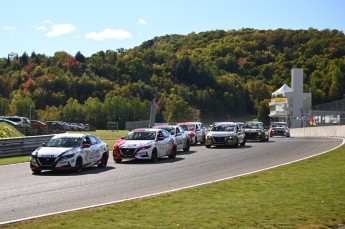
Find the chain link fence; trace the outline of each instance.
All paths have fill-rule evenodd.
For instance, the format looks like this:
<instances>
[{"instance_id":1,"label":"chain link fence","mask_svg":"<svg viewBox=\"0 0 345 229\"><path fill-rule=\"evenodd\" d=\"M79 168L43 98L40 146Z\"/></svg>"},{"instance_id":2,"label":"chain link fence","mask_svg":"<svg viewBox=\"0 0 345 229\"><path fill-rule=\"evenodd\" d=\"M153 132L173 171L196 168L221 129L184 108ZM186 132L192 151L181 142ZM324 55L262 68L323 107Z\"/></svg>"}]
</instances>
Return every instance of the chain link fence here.
<instances>
[{"instance_id":1,"label":"chain link fence","mask_svg":"<svg viewBox=\"0 0 345 229\"><path fill-rule=\"evenodd\" d=\"M319 126L345 125L345 99L341 99L343 100L339 100L328 103L321 104L306 108L302 109L301 110L302 116L301 120L302 126L306 127Z\"/></svg>"}]
</instances>

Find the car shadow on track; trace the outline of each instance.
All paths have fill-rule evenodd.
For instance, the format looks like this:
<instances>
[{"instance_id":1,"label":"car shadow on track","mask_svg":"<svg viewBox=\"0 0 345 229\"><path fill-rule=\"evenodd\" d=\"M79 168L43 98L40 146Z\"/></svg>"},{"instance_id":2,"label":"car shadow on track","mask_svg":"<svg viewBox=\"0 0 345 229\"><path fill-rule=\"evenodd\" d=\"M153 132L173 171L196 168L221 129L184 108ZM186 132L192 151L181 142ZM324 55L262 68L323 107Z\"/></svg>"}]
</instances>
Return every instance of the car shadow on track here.
<instances>
[{"instance_id":1,"label":"car shadow on track","mask_svg":"<svg viewBox=\"0 0 345 229\"><path fill-rule=\"evenodd\" d=\"M220 149L225 149L236 150L240 150L254 147L250 145L247 145L247 142L245 146L233 147L235 146L211 146L210 148L206 148L209 150Z\"/></svg>"},{"instance_id":2,"label":"car shadow on track","mask_svg":"<svg viewBox=\"0 0 345 229\"><path fill-rule=\"evenodd\" d=\"M189 155L197 152L198 151L190 150L188 151L177 151L177 156L180 155Z\"/></svg>"},{"instance_id":3,"label":"car shadow on track","mask_svg":"<svg viewBox=\"0 0 345 229\"><path fill-rule=\"evenodd\" d=\"M91 174L97 174L111 170L116 169L114 168L116 167L107 165L107 167L102 168L98 168L97 166L86 168L85 168L80 172L79 173L74 171L55 171L57 170L49 171L42 171L42 172L38 174L34 174L32 175L41 176L79 176Z\"/></svg>"},{"instance_id":4,"label":"car shadow on track","mask_svg":"<svg viewBox=\"0 0 345 229\"><path fill-rule=\"evenodd\" d=\"M174 163L183 160L184 160L184 158L180 158L177 154L176 158L170 158L166 157L158 158L156 162L153 162L149 160L132 159L128 159L124 160L120 163L118 164L124 164L129 165L133 164L138 165L143 164L141 165L154 164L172 163ZM116 163L115 165L117 165Z\"/></svg>"}]
</instances>

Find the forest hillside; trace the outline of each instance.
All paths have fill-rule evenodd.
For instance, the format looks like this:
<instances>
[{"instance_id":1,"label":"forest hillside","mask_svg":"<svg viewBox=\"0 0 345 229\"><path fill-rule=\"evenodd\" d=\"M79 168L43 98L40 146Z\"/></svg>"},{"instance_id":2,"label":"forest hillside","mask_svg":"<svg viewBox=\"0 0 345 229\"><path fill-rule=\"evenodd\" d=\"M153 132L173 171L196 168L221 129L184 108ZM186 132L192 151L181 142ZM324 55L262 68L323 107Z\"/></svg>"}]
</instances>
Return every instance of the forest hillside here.
<instances>
[{"instance_id":1,"label":"forest hillside","mask_svg":"<svg viewBox=\"0 0 345 229\"><path fill-rule=\"evenodd\" d=\"M88 123L100 128L105 128L107 121L118 121L122 127L125 121L142 120L149 120L150 104L153 99L157 98L158 110L156 121L173 123L186 120L216 121L246 115L256 115L259 109L268 110L266 99L270 99L272 93L286 83L290 86L291 68L304 68L304 90L313 94L312 101L314 105L345 98L345 37L343 31L333 30L317 30L312 28L307 30L289 30L285 29L269 30L246 29L225 31L221 30L193 33L186 35L168 35L154 38L128 50L123 49L100 51L86 58L80 51L73 55L63 51L57 51L52 57L33 52L20 54L12 53L5 58L0 58L0 115L20 115L42 120L59 120Z\"/></svg>"}]
</instances>

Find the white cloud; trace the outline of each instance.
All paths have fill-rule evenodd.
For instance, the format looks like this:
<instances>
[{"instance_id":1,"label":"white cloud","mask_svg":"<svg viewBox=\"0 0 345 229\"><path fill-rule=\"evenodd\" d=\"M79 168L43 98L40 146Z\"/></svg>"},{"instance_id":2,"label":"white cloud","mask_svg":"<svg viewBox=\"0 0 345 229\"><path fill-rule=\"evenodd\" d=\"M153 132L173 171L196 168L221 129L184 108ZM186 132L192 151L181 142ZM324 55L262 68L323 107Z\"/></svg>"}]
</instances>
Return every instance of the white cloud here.
<instances>
[{"instance_id":1,"label":"white cloud","mask_svg":"<svg viewBox=\"0 0 345 229\"><path fill-rule=\"evenodd\" d=\"M16 29L16 27L10 26L4 26L4 29L7 30L12 30Z\"/></svg>"},{"instance_id":2,"label":"white cloud","mask_svg":"<svg viewBox=\"0 0 345 229\"><path fill-rule=\"evenodd\" d=\"M101 41L101 40L110 39L120 40L127 39L131 39L132 37L130 33L124 30L115 30L107 28L107 29L104 30L98 33L94 32L87 33L84 37L87 39L91 39Z\"/></svg>"},{"instance_id":3,"label":"white cloud","mask_svg":"<svg viewBox=\"0 0 345 229\"><path fill-rule=\"evenodd\" d=\"M47 28L43 26L36 26L35 30L40 31L47 31Z\"/></svg>"},{"instance_id":4,"label":"white cloud","mask_svg":"<svg viewBox=\"0 0 345 229\"><path fill-rule=\"evenodd\" d=\"M138 24L144 25L148 24L146 23L148 22L143 19L139 19Z\"/></svg>"},{"instance_id":5,"label":"white cloud","mask_svg":"<svg viewBox=\"0 0 345 229\"><path fill-rule=\"evenodd\" d=\"M53 24L53 29L49 32L45 34L45 36L51 38L51 37L55 37L60 36L64 34L68 34L76 30L76 27L74 25L70 24Z\"/></svg>"}]
</instances>

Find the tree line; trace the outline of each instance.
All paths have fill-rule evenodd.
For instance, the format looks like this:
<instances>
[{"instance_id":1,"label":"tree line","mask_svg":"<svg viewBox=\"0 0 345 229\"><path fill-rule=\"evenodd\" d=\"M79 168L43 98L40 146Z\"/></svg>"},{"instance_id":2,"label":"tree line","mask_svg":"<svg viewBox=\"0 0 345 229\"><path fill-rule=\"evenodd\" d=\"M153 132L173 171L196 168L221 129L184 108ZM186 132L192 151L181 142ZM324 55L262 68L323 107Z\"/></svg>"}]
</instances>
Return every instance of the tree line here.
<instances>
[{"instance_id":1,"label":"tree line","mask_svg":"<svg viewBox=\"0 0 345 229\"><path fill-rule=\"evenodd\" d=\"M157 122L167 122L171 123L190 120L213 121L249 114L258 115L260 119L264 119L268 109L267 99L271 98L271 94L285 83L290 84L292 68L304 68L304 90L313 92L313 105L345 98L345 37L343 31L333 30L317 30L311 28L307 30L264 30L246 29L225 31L221 30L193 33L186 35L169 35L153 38L132 49L123 49L100 51L87 58L79 51L74 56L62 50L50 56L33 52L29 55L25 52L21 55L14 53L0 59L0 115L20 115L42 120L62 120L70 122L85 122L100 128L105 128L107 121L118 121L122 128L127 121L149 119L150 103L154 98L158 98Z\"/></svg>"}]
</instances>

